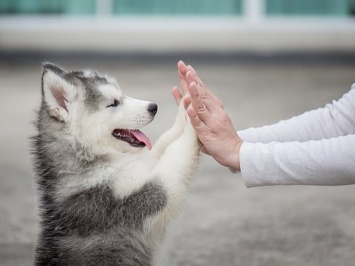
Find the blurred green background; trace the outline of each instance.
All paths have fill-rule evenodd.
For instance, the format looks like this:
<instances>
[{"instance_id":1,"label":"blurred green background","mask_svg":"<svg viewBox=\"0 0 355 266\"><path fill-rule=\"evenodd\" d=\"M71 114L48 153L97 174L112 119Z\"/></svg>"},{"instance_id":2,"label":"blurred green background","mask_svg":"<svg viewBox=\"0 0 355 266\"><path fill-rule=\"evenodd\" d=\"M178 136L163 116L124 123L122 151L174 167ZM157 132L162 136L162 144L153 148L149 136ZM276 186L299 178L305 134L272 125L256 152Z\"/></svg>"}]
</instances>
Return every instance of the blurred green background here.
<instances>
[{"instance_id":1,"label":"blurred green background","mask_svg":"<svg viewBox=\"0 0 355 266\"><path fill-rule=\"evenodd\" d=\"M168 14L173 15L185 15L189 14L208 15L221 15L238 16L243 14L243 0L196 0L192 1L188 0L173 1L159 0L67 0L0 0L0 13L5 14L60 14L71 15L88 14L93 15L97 13L100 2L110 6L110 13L113 15L127 15L131 14L160 15ZM338 16L345 17L354 15L355 9L355 0L286 0L266 0L264 6L267 15L275 15L290 16L294 15L305 16Z\"/></svg>"}]
</instances>

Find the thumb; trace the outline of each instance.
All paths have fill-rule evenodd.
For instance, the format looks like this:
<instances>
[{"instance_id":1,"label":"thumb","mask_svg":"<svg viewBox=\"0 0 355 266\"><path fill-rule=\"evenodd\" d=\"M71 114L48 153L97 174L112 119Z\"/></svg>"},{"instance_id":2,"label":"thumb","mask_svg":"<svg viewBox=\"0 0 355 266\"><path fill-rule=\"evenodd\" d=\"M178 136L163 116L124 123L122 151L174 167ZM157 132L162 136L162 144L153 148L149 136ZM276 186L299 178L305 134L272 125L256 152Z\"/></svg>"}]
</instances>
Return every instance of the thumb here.
<instances>
[{"instance_id":1,"label":"thumb","mask_svg":"<svg viewBox=\"0 0 355 266\"><path fill-rule=\"evenodd\" d=\"M210 155L208 151L205 147L206 146L202 146L201 149L202 152L208 155Z\"/></svg>"},{"instance_id":2,"label":"thumb","mask_svg":"<svg viewBox=\"0 0 355 266\"><path fill-rule=\"evenodd\" d=\"M174 98L177 105L178 107L182 99L182 96L178 88L176 86L172 88L172 94Z\"/></svg>"}]
</instances>

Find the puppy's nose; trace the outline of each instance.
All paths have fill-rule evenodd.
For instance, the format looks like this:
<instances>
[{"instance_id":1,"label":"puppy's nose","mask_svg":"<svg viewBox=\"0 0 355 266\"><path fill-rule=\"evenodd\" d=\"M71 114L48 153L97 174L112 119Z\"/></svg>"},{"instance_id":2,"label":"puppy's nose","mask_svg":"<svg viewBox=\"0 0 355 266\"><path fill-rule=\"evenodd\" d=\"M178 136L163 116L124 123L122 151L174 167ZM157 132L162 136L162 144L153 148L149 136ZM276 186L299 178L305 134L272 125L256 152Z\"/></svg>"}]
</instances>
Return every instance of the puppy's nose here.
<instances>
[{"instance_id":1,"label":"puppy's nose","mask_svg":"<svg viewBox=\"0 0 355 266\"><path fill-rule=\"evenodd\" d=\"M158 108L157 104L153 103L150 103L148 106L147 110L153 115L155 115L157 112Z\"/></svg>"}]
</instances>

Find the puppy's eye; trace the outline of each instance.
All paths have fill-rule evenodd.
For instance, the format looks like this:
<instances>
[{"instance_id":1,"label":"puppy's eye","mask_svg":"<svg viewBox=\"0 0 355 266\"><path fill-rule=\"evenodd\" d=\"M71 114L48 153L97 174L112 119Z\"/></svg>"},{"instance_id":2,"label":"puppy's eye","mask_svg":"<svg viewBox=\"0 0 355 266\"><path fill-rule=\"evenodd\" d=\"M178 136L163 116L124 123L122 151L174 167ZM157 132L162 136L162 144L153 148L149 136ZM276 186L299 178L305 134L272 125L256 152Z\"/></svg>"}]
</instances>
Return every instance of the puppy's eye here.
<instances>
[{"instance_id":1,"label":"puppy's eye","mask_svg":"<svg viewBox=\"0 0 355 266\"><path fill-rule=\"evenodd\" d=\"M118 100L116 100L116 99L112 101L111 104L110 104L105 107L116 107L120 104Z\"/></svg>"}]
</instances>

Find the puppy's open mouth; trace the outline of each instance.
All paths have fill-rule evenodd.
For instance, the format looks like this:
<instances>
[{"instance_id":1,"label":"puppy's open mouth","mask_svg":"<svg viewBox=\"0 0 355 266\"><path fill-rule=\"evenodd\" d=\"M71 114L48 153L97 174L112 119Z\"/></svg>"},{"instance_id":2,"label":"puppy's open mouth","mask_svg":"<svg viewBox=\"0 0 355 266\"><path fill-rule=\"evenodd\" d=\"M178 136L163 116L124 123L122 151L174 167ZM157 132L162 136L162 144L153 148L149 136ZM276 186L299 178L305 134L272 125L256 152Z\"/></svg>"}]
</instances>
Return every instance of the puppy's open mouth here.
<instances>
[{"instance_id":1,"label":"puppy's open mouth","mask_svg":"<svg viewBox=\"0 0 355 266\"><path fill-rule=\"evenodd\" d=\"M126 142L132 146L135 147L144 147L146 146L151 151L152 145L150 141L150 140L144 133L139 130L131 130L115 129L112 133L112 134L115 138Z\"/></svg>"}]
</instances>

